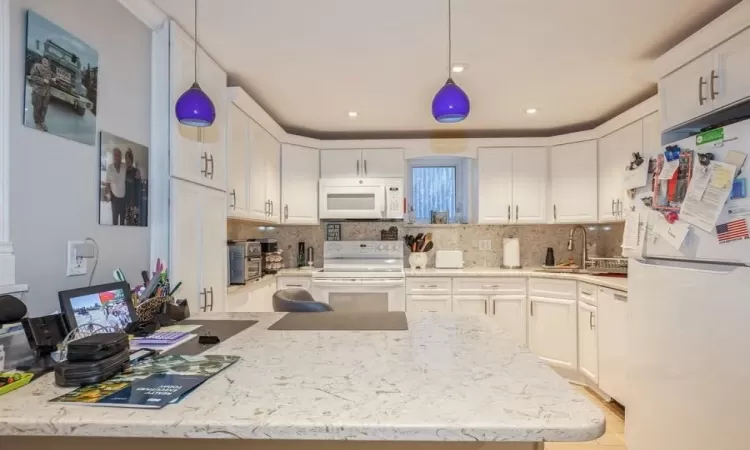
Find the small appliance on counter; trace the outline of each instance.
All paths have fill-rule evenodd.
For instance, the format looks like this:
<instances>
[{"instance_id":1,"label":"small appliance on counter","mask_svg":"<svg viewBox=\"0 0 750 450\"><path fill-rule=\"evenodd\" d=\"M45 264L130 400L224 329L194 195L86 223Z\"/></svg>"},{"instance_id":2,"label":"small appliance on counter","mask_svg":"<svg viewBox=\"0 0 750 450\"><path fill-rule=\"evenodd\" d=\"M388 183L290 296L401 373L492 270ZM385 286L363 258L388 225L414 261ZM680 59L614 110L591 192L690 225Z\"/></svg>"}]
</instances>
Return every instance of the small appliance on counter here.
<instances>
[{"instance_id":1,"label":"small appliance on counter","mask_svg":"<svg viewBox=\"0 0 750 450\"><path fill-rule=\"evenodd\" d=\"M228 272L229 284L246 284L246 282L258 279L262 276L262 251L260 243L251 241L230 241L228 244Z\"/></svg>"},{"instance_id":2,"label":"small appliance on counter","mask_svg":"<svg viewBox=\"0 0 750 450\"><path fill-rule=\"evenodd\" d=\"M518 238L513 237L509 238L503 238L503 267L509 269L517 269L521 267L520 258L520 243Z\"/></svg>"},{"instance_id":3,"label":"small appliance on counter","mask_svg":"<svg viewBox=\"0 0 750 450\"><path fill-rule=\"evenodd\" d=\"M301 268L305 266L306 265L305 252L306 248L305 246L305 242L299 242L298 244L297 263L296 267Z\"/></svg>"},{"instance_id":4,"label":"small appliance on counter","mask_svg":"<svg viewBox=\"0 0 750 450\"><path fill-rule=\"evenodd\" d=\"M262 274L274 274L283 268L283 258L278 248L278 243L277 239L271 238L252 239L252 241L260 244L262 255Z\"/></svg>"},{"instance_id":5,"label":"small appliance on counter","mask_svg":"<svg viewBox=\"0 0 750 450\"><path fill-rule=\"evenodd\" d=\"M459 250L437 250L435 257L435 267L441 269L462 269L464 266L463 251Z\"/></svg>"},{"instance_id":6,"label":"small appliance on counter","mask_svg":"<svg viewBox=\"0 0 750 450\"><path fill-rule=\"evenodd\" d=\"M546 253L545 264L543 265L550 267L554 267L555 265L555 260L554 251L552 247L548 247Z\"/></svg>"}]
</instances>

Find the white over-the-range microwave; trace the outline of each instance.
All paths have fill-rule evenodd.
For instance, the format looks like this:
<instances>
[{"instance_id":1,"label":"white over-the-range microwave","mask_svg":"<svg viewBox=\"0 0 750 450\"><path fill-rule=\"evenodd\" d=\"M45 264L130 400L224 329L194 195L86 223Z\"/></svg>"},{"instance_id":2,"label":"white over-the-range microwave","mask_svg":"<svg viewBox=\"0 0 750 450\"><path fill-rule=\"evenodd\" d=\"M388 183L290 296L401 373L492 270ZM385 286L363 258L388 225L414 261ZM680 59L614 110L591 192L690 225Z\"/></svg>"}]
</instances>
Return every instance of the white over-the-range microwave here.
<instances>
[{"instance_id":1,"label":"white over-the-range microwave","mask_svg":"<svg viewBox=\"0 0 750 450\"><path fill-rule=\"evenodd\" d=\"M381 220L391 220L404 219L404 207L403 178L330 178L319 180L319 217L323 219L354 220L358 219Z\"/></svg>"}]
</instances>

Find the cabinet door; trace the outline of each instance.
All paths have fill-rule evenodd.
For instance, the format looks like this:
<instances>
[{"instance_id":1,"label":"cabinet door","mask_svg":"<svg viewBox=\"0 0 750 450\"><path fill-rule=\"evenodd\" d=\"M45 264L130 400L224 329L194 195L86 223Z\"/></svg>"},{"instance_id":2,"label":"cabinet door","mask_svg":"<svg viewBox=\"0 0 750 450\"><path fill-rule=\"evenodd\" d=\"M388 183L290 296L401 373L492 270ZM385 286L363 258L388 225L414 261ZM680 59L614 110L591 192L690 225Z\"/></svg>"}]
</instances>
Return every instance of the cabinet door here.
<instances>
[{"instance_id":1,"label":"cabinet door","mask_svg":"<svg viewBox=\"0 0 750 450\"><path fill-rule=\"evenodd\" d=\"M179 297L187 299L190 310L196 312L200 311L203 304L202 289L201 257L202 243L201 191L206 188L192 183L173 178L170 181L170 250L169 271L171 278L182 282L179 292ZM224 205L222 198L222 210Z\"/></svg>"},{"instance_id":2,"label":"cabinet door","mask_svg":"<svg viewBox=\"0 0 750 450\"><path fill-rule=\"evenodd\" d=\"M266 194L270 202L269 219L271 223L280 223L282 212L280 179L281 171L281 145L270 133L268 134L269 142L266 152Z\"/></svg>"},{"instance_id":3,"label":"cabinet door","mask_svg":"<svg viewBox=\"0 0 750 450\"><path fill-rule=\"evenodd\" d=\"M716 70L708 76L714 76L713 80L709 80L708 92L713 101L714 110L731 104L750 96L750 57L750 30L746 30L714 50Z\"/></svg>"},{"instance_id":4,"label":"cabinet door","mask_svg":"<svg viewBox=\"0 0 750 450\"><path fill-rule=\"evenodd\" d=\"M272 136L256 123L253 119L248 118L248 126L250 143L248 157L249 170L247 206L248 217L254 219L261 221L268 221L268 214L270 210L266 189L267 185L266 180L267 148L269 147Z\"/></svg>"},{"instance_id":5,"label":"cabinet door","mask_svg":"<svg viewBox=\"0 0 750 450\"><path fill-rule=\"evenodd\" d=\"M624 220L624 212L628 210L632 203L623 187L624 168L630 163L632 152L642 152L643 146L643 122L639 120L603 138L599 142L599 222L608 222Z\"/></svg>"},{"instance_id":6,"label":"cabinet door","mask_svg":"<svg viewBox=\"0 0 750 450\"><path fill-rule=\"evenodd\" d=\"M511 222L512 215L513 183L513 150L506 148L479 148L478 153L478 224L507 224Z\"/></svg>"},{"instance_id":7,"label":"cabinet door","mask_svg":"<svg viewBox=\"0 0 750 450\"><path fill-rule=\"evenodd\" d=\"M194 57L193 40L175 23L171 21L170 28L171 35L170 52L170 121L171 133L170 170L171 176L199 183L205 183L207 178L200 172L205 169L204 162L201 158L202 154L202 146L199 135L199 128L182 125L177 120L173 112L178 99L194 83Z\"/></svg>"},{"instance_id":8,"label":"cabinet door","mask_svg":"<svg viewBox=\"0 0 750 450\"><path fill-rule=\"evenodd\" d=\"M490 301L492 314L504 330L522 346L527 346L527 332L526 295L521 296L494 296L490 297Z\"/></svg>"},{"instance_id":9,"label":"cabinet door","mask_svg":"<svg viewBox=\"0 0 750 450\"><path fill-rule=\"evenodd\" d=\"M597 307L582 302L578 302L578 343L579 371L585 376L595 383L598 383L598 348L597 325Z\"/></svg>"},{"instance_id":10,"label":"cabinet door","mask_svg":"<svg viewBox=\"0 0 750 450\"><path fill-rule=\"evenodd\" d=\"M208 171L203 184L226 192L226 129L227 123L226 74L206 53L199 49L198 54L198 77L201 87L213 102L216 114L214 123L210 126L201 128L200 133L202 145L202 151L208 155L207 167Z\"/></svg>"},{"instance_id":11,"label":"cabinet door","mask_svg":"<svg viewBox=\"0 0 750 450\"><path fill-rule=\"evenodd\" d=\"M547 202L548 148L518 148L513 150L513 211L514 223L523 223L542 224L547 222Z\"/></svg>"},{"instance_id":12,"label":"cabinet door","mask_svg":"<svg viewBox=\"0 0 750 450\"><path fill-rule=\"evenodd\" d=\"M628 365L627 342L627 294L604 288L598 288L598 306L599 320L598 324L599 352L599 388L606 393L625 405L627 400L627 387L628 383L626 374Z\"/></svg>"},{"instance_id":13,"label":"cabinet door","mask_svg":"<svg viewBox=\"0 0 750 450\"><path fill-rule=\"evenodd\" d=\"M577 370L576 320L576 300L555 299L538 297L529 297L529 347L534 353L547 363L568 369Z\"/></svg>"},{"instance_id":14,"label":"cabinet door","mask_svg":"<svg viewBox=\"0 0 750 450\"><path fill-rule=\"evenodd\" d=\"M232 104L229 109L228 124L227 154L228 158L228 216L233 217L245 217L247 213L247 201L248 159L249 145L247 125L248 120L246 115L239 108Z\"/></svg>"},{"instance_id":15,"label":"cabinet door","mask_svg":"<svg viewBox=\"0 0 750 450\"><path fill-rule=\"evenodd\" d=\"M558 223L577 223L598 222L597 208L598 204L597 193L598 186L597 181L597 141L593 140L557 146L550 149L550 190L552 209L552 221Z\"/></svg>"},{"instance_id":16,"label":"cabinet door","mask_svg":"<svg viewBox=\"0 0 750 450\"><path fill-rule=\"evenodd\" d=\"M355 178L364 176L361 158L362 151L351 149L346 149L342 150L320 150L320 164L321 178Z\"/></svg>"},{"instance_id":17,"label":"cabinet door","mask_svg":"<svg viewBox=\"0 0 750 450\"><path fill-rule=\"evenodd\" d=\"M406 308L407 312L451 312L451 295L407 295L407 306Z\"/></svg>"},{"instance_id":18,"label":"cabinet door","mask_svg":"<svg viewBox=\"0 0 750 450\"><path fill-rule=\"evenodd\" d=\"M472 295L452 295L452 311L465 314L488 315L488 296Z\"/></svg>"},{"instance_id":19,"label":"cabinet door","mask_svg":"<svg viewBox=\"0 0 750 450\"><path fill-rule=\"evenodd\" d=\"M279 276L277 279L277 289L280 290L292 288L300 289L311 290L311 277L294 277Z\"/></svg>"},{"instance_id":20,"label":"cabinet door","mask_svg":"<svg viewBox=\"0 0 750 450\"><path fill-rule=\"evenodd\" d=\"M659 85L660 109L663 130L669 129L710 112L713 108L711 99L710 84L710 76L714 66L714 54L708 53L660 80Z\"/></svg>"},{"instance_id":21,"label":"cabinet door","mask_svg":"<svg viewBox=\"0 0 750 450\"><path fill-rule=\"evenodd\" d=\"M319 190L318 185L320 169L319 151L317 149L287 144L283 144L281 152L281 202L279 206L282 213L282 223L291 224L318 224L318 196Z\"/></svg>"},{"instance_id":22,"label":"cabinet door","mask_svg":"<svg viewBox=\"0 0 750 450\"><path fill-rule=\"evenodd\" d=\"M208 311L224 312L226 307L226 297L228 281L227 272L227 240L225 196L223 192L208 188L202 188L201 196L202 203L201 216L202 228L201 232L202 240L202 250L200 264L202 275L202 289L206 289L207 293L206 305Z\"/></svg>"},{"instance_id":23,"label":"cabinet door","mask_svg":"<svg viewBox=\"0 0 750 450\"><path fill-rule=\"evenodd\" d=\"M362 151L362 171L365 177L376 178L383 178L396 177L403 178L405 174L405 170L404 153L403 149L368 149Z\"/></svg>"}]
</instances>

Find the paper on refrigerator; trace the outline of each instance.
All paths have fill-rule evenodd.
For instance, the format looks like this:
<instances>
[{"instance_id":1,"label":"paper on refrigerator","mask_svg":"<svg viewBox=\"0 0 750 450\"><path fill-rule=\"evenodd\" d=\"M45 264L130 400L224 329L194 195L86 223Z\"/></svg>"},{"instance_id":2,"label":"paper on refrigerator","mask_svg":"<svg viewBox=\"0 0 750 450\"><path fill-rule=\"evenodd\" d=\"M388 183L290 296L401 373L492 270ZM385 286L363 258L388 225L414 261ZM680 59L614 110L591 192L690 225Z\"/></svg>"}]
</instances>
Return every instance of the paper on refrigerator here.
<instances>
[{"instance_id":1,"label":"paper on refrigerator","mask_svg":"<svg viewBox=\"0 0 750 450\"><path fill-rule=\"evenodd\" d=\"M733 175L736 168L732 165L713 160L705 171L701 166L696 169L687 190L686 196L680 211L680 219L685 221L709 233L714 233L715 225L731 193L732 183L726 181L726 173Z\"/></svg>"},{"instance_id":2,"label":"paper on refrigerator","mask_svg":"<svg viewBox=\"0 0 750 450\"><path fill-rule=\"evenodd\" d=\"M689 231L689 225L683 222L678 221L671 224L661 215L658 215L653 226L653 232L666 241L673 247L678 250L680 249Z\"/></svg>"},{"instance_id":3,"label":"paper on refrigerator","mask_svg":"<svg viewBox=\"0 0 750 450\"><path fill-rule=\"evenodd\" d=\"M659 174L658 180L662 181L671 180L679 168L680 161L679 158L671 161L664 161L661 170Z\"/></svg>"},{"instance_id":4,"label":"paper on refrigerator","mask_svg":"<svg viewBox=\"0 0 750 450\"><path fill-rule=\"evenodd\" d=\"M625 215L625 225L623 235L622 252L622 256L627 257L640 258L643 254L643 244L645 239L646 225L638 211L628 211Z\"/></svg>"},{"instance_id":5,"label":"paper on refrigerator","mask_svg":"<svg viewBox=\"0 0 750 450\"><path fill-rule=\"evenodd\" d=\"M648 167L649 165L647 161L644 161L641 165L632 170L625 169L624 173L623 182L623 187L625 190L636 189L647 185L648 177Z\"/></svg>"}]
</instances>

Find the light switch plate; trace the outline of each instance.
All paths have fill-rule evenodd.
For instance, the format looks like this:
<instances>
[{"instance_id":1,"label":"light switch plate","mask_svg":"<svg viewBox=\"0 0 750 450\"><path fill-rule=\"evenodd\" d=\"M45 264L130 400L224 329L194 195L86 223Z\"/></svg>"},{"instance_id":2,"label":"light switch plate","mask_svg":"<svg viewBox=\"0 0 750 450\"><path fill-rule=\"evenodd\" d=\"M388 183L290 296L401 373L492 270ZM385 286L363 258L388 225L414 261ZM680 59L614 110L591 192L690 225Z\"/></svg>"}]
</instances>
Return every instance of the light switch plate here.
<instances>
[{"instance_id":1,"label":"light switch plate","mask_svg":"<svg viewBox=\"0 0 750 450\"><path fill-rule=\"evenodd\" d=\"M480 251L491 251L492 249L492 241L490 240L479 240L478 242L478 246Z\"/></svg>"},{"instance_id":2,"label":"light switch plate","mask_svg":"<svg viewBox=\"0 0 750 450\"><path fill-rule=\"evenodd\" d=\"M87 272L87 261L84 257L77 255L76 247L85 244L85 241L68 241L67 252L67 276L72 276L85 275Z\"/></svg>"}]
</instances>

